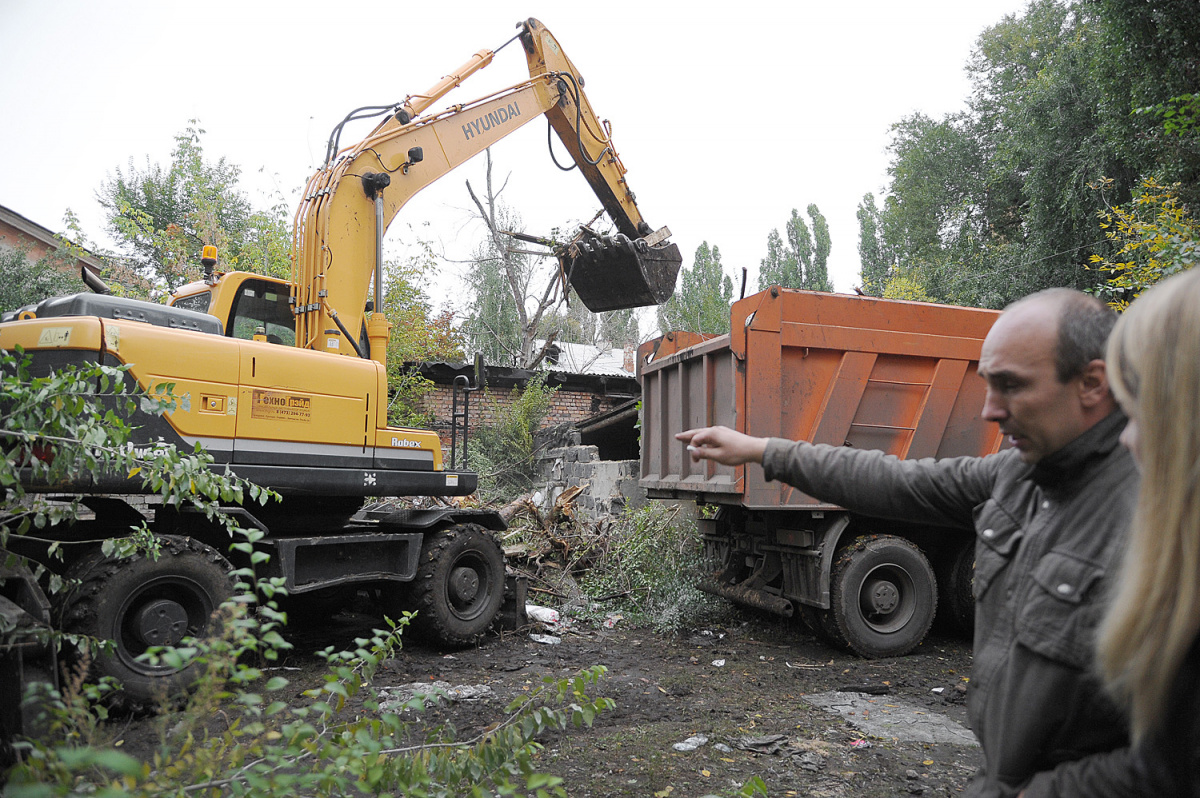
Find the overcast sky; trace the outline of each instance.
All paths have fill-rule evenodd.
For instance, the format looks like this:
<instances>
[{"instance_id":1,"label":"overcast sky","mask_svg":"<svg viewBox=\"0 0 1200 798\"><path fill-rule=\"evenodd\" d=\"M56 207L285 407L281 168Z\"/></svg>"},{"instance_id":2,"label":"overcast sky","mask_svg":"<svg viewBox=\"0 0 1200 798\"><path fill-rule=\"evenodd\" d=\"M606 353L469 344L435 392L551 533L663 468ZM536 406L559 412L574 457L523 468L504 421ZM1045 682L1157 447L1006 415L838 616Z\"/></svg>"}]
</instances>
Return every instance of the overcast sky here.
<instances>
[{"instance_id":1,"label":"overcast sky","mask_svg":"<svg viewBox=\"0 0 1200 798\"><path fill-rule=\"evenodd\" d=\"M888 126L914 111L934 116L961 109L970 89L964 68L981 31L1025 7L1025 0L886 0L707 3L609 2L601 4L461 0L443 3L280 0L177 2L170 0L0 0L0 158L0 204L57 231L67 207L78 213L90 238L105 244L96 189L117 166L168 163L174 138L194 117L206 131L205 152L241 166L251 201L266 206L269 192L280 192L293 209L300 189L322 157L330 129L354 107L392 103L426 89L482 48L495 49L514 35L516 22L533 15L546 25L586 79L588 95L599 117L612 121L613 138L644 216L654 227L669 226L688 266L702 240L717 246L736 286L746 265L751 293L771 229L783 229L792 209L816 203L829 221L832 236L831 273L837 290L850 291L858 282L856 207L864 194L886 186ZM518 210L530 234L591 217L599 205L579 173L560 173L547 156L545 124L534 121L492 149L498 174L510 176L505 199ZM400 212L388 235L393 248L420 234L459 258L482 233L471 217L464 181L482 182L479 158L439 181ZM528 77L523 51L514 43L445 102L465 101ZM463 302L452 266L434 296L436 304ZM368 133L367 122L342 137L343 145Z\"/></svg>"}]
</instances>

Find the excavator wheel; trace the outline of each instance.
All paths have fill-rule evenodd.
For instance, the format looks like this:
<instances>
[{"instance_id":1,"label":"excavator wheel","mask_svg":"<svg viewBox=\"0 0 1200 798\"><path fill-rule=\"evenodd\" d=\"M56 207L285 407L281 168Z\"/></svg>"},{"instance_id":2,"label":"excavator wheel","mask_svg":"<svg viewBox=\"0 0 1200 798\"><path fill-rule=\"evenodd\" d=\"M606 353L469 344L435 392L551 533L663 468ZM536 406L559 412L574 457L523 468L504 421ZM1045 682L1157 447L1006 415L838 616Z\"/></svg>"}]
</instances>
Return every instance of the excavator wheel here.
<instances>
[{"instance_id":1,"label":"excavator wheel","mask_svg":"<svg viewBox=\"0 0 1200 798\"><path fill-rule=\"evenodd\" d=\"M185 637L200 639L215 633L215 610L233 594L232 565L214 549L189 537L162 536L159 559L140 554L121 558L107 557L98 550L85 556L68 570L66 577L76 583L66 594L57 611L64 631L113 642L112 651L76 652L77 666L89 666L92 678L114 677L121 689L109 697L109 703L117 709L133 712L148 711L180 697L201 673L195 663L181 669L165 664L153 664L139 657L151 647L178 645Z\"/></svg>"},{"instance_id":2,"label":"excavator wheel","mask_svg":"<svg viewBox=\"0 0 1200 798\"><path fill-rule=\"evenodd\" d=\"M505 570L503 553L495 538L484 528L476 524L461 524L426 535L422 548L417 573L408 590L408 609L418 611L413 623L414 630L423 637L451 646L469 645L489 630L496 617L504 598Z\"/></svg>"}]
</instances>

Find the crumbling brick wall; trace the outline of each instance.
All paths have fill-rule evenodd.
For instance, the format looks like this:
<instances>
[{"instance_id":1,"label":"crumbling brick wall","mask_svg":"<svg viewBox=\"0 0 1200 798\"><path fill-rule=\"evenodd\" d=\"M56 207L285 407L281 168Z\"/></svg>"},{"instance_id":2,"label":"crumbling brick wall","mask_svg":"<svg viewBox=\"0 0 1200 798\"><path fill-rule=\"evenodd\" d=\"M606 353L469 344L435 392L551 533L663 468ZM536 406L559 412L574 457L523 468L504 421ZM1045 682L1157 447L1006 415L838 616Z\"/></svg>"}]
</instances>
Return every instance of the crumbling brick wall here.
<instances>
[{"instance_id":1,"label":"crumbling brick wall","mask_svg":"<svg viewBox=\"0 0 1200 798\"><path fill-rule=\"evenodd\" d=\"M640 464L638 460L600 461L597 446L579 445L579 433L570 433L566 445L540 450L536 457L536 463L543 508L549 508L562 492L573 485L583 489L575 501L578 516L593 520L607 514L617 515L628 509L640 508L647 503L646 491L639 486Z\"/></svg>"}]
</instances>

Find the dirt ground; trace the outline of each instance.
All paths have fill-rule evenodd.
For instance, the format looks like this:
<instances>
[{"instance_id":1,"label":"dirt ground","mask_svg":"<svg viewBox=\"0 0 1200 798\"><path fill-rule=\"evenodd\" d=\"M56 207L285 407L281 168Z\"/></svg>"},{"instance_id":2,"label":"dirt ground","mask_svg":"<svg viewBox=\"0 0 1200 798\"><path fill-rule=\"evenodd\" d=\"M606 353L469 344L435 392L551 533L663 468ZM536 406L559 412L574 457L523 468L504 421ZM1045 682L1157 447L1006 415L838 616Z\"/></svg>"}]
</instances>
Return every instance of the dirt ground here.
<instances>
[{"instance_id":1,"label":"dirt ground","mask_svg":"<svg viewBox=\"0 0 1200 798\"><path fill-rule=\"evenodd\" d=\"M729 795L755 775L765 780L771 796L945 796L959 793L979 763L979 748L964 744L903 739L921 721L946 719L965 726L965 685L972 658L968 641L934 634L911 656L871 661L827 647L793 621L739 615L727 625L672 638L619 622L611 629L585 623L557 633L558 643L536 642L541 628L494 634L472 648L446 651L411 641L376 674L375 686L385 689L445 682L453 694L479 696L442 703L411 719L422 726L451 722L463 740L500 719L509 700L539 686L543 676L561 677L596 664L609 668L593 695L613 698L616 708L600 715L593 728L545 735L538 768L564 778L569 795L581 797ZM296 693L319 682L323 661L308 653L332 645L341 649L380 621L366 612L342 611L330 624L289 633L297 649L281 664ZM809 702L830 692L860 693L858 707L841 716ZM899 716L895 732L866 733L852 724ZM680 752L674 745L699 736L707 739L694 750ZM126 751L136 750L140 733L136 724L128 728Z\"/></svg>"}]
</instances>

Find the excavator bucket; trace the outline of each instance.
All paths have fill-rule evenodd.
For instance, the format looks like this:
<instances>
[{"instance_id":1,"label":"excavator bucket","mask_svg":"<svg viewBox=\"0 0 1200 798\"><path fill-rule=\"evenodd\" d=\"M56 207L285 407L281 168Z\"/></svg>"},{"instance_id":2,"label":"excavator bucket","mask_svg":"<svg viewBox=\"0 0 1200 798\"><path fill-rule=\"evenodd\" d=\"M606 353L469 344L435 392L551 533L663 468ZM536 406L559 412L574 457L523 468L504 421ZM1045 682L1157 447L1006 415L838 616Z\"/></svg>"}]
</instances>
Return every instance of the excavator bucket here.
<instances>
[{"instance_id":1,"label":"excavator bucket","mask_svg":"<svg viewBox=\"0 0 1200 798\"><path fill-rule=\"evenodd\" d=\"M631 239L619 233L611 236L587 235L571 245L560 261L568 282L588 309L598 312L661 304L673 294L682 259L679 249L674 243L652 245L644 239Z\"/></svg>"}]
</instances>

